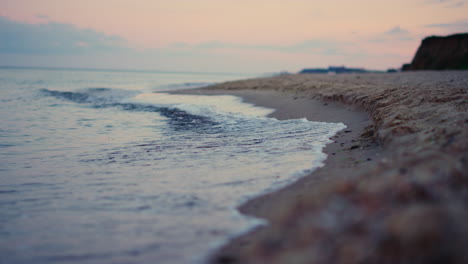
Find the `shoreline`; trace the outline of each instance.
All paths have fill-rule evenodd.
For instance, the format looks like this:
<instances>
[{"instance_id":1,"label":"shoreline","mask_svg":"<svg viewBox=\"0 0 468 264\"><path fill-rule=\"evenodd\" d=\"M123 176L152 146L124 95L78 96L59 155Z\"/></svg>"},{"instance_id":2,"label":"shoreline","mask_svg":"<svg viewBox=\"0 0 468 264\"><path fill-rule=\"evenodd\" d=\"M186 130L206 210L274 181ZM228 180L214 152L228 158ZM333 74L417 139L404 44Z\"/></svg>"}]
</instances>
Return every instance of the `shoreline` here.
<instances>
[{"instance_id":1,"label":"shoreline","mask_svg":"<svg viewBox=\"0 0 468 264\"><path fill-rule=\"evenodd\" d=\"M357 173L356 169L363 169L385 157L380 145L372 138L364 136L372 125L369 115L364 111L354 107L335 102L325 102L310 98L298 98L290 94L275 91L227 90L209 90L202 88L181 90L170 93L177 94L214 95L231 95L239 97L245 102L253 105L275 109L275 111L267 116L280 120L305 118L310 121L344 123L347 127L334 135L331 140L322 150L327 156L323 166L304 176L295 182L274 192L261 195L246 202L238 207L238 211L243 214L250 215L264 219L268 219L271 208L279 200L295 198L293 193L298 189L326 179L316 176L316 174L324 175L329 174L337 175L341 171L353 169L353 174ZM283 195L291 197L278 197Z\"/></svg>"},{"instance_id":2,"label":"shoreline","mask_svg":"<svg viewBox=\"0 0 468 264\"><path fill-rule=\"evenodd\" d=\"M276 109L268 116L280 120L305 118L310 121L344 123L347 127L330 138L331 142L326 145L322 150L327 156L323 166L304 176L291 184L273 192L257 196L239 205L236 209L239 213L269 221L275 216L270 213L275 211L275 206L279 203L290 203L299 199L302 193L306 191L312 185L329 180L330 176L335 177L346 172L346 177L352 177L369 166L373 166L377 162L385 157L380 145L373 139L364 135L372 124L369 115L364 111L355 107L331 101L327 102L310 98L299 98L293 95L276 91L228 90L219 89L209 90L201 88L170 92L174 94L217 95L231 95L239 97L245 102L253 105ZM265 226L259 226L251 231L233 239L226 245L219 248L212 262L221 263L232 261L234 253L247 249L254 237L265 231Z\"/></svg>"},{"instance_id":3,"label":"shoreline","mask_svg":"<svg viewBox=\"0 0 468 264\"><path fill-rule=\"evenodd\" d=\"M468 259L463 247L468 241L468 227L464 224L468 202L468 123L467 106L468 72L418 72L391 74L307 75L295 75L237 81L216 85L189 93L240 95L247 102L278 109L273 115L278 118L295 118L306 113L309 120L330 122L343 121L349 127L336 135L324 150L328 156L324 166L293 184L276 192L255 198L240 206L239 212L267 219L269 224L246 235L236 238L216 252L210 262L219 263L427 263L435 259L464 264ZM363 117L363 111L368 114L369 119Z\"/></svg>"}]
</instances>

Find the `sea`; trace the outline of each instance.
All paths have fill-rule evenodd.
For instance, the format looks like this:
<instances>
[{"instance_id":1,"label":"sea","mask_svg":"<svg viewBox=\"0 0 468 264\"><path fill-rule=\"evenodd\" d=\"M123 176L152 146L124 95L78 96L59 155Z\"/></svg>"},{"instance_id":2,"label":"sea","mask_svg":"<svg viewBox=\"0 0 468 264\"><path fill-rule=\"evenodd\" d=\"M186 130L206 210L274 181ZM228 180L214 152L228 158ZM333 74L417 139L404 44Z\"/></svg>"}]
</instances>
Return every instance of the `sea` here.
<instances>
[{"instance_id":1,"label":"sea","mask_svg":"<svg viewBox=\"0 0 468 264\"><path fill-rule=\"evenodd\" d=\"M197 88L230 80L255 77L247 74L233 74L47 69L20 69L2 68L0 72L0 263L100 263L204 263L212 252L233 237L267 223L263 220L241 215L235 208L246 200L288 185L321 166L326 157L322 150L334 134L345 127L342 123L315 122L304 119L278 120L267 116L275 110L244 103L241 98L230 96L176 95L167 92L182 89Z\"/></svg>"}]
</instances>

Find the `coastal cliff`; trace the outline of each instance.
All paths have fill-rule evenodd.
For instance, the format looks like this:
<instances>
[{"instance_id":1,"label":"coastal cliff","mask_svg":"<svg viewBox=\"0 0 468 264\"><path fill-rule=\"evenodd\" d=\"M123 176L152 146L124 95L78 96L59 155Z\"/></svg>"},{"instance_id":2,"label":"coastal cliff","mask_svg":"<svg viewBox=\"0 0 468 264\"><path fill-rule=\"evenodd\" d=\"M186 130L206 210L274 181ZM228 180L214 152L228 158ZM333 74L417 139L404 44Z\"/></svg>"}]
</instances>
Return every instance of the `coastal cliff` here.
<instances>
[{"instance_id":1,"label":"coastal cliff","mask_svg":"<svg viewBox=\"0 0 468 264\"><path fill-rule=\"evenodd\" d=\"M461 34L456 34L445 37L433 36L425 38L422 42L415 56L410 64L405 64L402 69L403 71L420 70L468 70L468 33Z\"/></svg>"}]
</instances>

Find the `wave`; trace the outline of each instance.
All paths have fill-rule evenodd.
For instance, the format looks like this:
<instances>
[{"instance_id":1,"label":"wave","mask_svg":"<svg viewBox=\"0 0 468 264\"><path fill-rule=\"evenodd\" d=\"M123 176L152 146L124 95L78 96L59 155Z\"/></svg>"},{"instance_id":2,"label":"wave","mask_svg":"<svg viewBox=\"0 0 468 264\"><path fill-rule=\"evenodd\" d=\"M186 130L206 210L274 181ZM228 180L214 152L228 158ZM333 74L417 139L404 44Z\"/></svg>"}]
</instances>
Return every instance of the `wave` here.
<instances>
[{"instance_id":1,"label":"wave","mask_svg":"<svg viewBox=\"0 0 468 264\"><path fill-rule=\"evenodd\" d=\"M41 89L40 92L44 95L54 97L58 99L69 101L79 104L87 104L94 108L117 108L125 111L138 112L153 112L167 118L167 121L171 128L177 130L197 130L198 132L213 133L213 128L219 123L206 116L192 114L175 107L161 106L150 104L145 104L129 102L125 102L125 100L139 93L138 92L112 89L108 88L88 88L76 92L51 90L47 89Z\"/></svg>"},{"instance_id":2,"label":"wave","mask_svg":"<svg viewBox=\"0 0 468 264\"><path fill-rule=\"evenodd\" d=\"M205 87L216 84L217 83L211 82L188 82L184 83L177 83L162 85L155 87L155 91L161 91L178 90L193 89Z\"/></svg>"},{"instance_id":3,"label":"wave","mask_svg":"<svg viewBox=\"0 0 468 264\"><path fill-rule=\"evenodd\" d=\"M121 90L119 89L103 88L97 87L99 88L88 88L82 89L75 91L60 91L45 89L41 89L40 91L42 94L77 103L82 104L90 104L99 105L112 103L119 102L127 98L133 97L139 93L138 91Z\"/></svg>"}]
</instances>

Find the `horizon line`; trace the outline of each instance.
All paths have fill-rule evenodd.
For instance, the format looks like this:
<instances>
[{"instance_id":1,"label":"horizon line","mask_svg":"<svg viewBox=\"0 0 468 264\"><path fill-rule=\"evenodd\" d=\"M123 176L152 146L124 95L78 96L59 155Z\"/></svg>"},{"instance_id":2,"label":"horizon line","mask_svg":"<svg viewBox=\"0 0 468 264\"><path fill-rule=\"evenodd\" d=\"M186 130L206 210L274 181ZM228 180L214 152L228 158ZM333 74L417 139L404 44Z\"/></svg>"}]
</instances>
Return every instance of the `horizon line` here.
<instances>
[{"instance_id":1,"label":"horizon line","mask_svg":"<svg viewBox=\"0 0 468 264\"><path fill-rule=\"evenodd\" d=\"M0 69L21 69L44 70L53 70L76 71L85 71L118 72L122 72L145 73L155 73L178 74L183 74L206 75L248 75L263 74L261 73L243 73L237 72L239 73L233 72L205 72L183 71L159 70L153 70L131 69L105 68L100 68L68 67L55 67L33 66L18 66L4 65L0 65Z\"/></svg>"}]
</instances>

